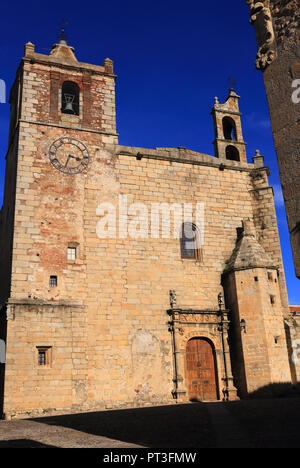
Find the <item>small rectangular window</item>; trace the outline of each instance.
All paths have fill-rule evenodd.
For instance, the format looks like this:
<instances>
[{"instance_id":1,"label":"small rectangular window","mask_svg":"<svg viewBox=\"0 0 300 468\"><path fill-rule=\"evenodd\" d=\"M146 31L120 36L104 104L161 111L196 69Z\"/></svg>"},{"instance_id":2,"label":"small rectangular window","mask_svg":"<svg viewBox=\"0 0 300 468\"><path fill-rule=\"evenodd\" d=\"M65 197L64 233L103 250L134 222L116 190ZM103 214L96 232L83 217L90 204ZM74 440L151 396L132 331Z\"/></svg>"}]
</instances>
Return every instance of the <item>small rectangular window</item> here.
<instances>
[{"instance_id":1,"label":"small rectangular window","mask_svg":"<svg viewBox=\"0 0 300 468\"><path fill-rule=\"evenodd\" d=\"M41 350L39 350L38 355L38 365L41 366L46 365L46 352Z\"/></svg>"},{"instance_id":2,"label":"small rectangular window","mask_svg":"<svg viewBox=\"0 0 300 468\"><path fill-rule=\"evenodd\" d=\"M76 247L68 247L67 250L67 259L73 261L77 260L76 259Z\"/></svg>"},{"instance_id":3,"label":"small rectangular window","mask_svg":"<svg viewBox=\"0 0 300 468\"><path fill-rule=\"evenodd\" d=\"M51 347L37 347L37 363L38 367L50 366L51 362Z\"/></svg>"},{"instance_id":4,"label":"small rectangular window","mask_svg":"<svg viewBox=\"0 0 300 468\"><path fill-rule=\"evenodd\" d=\"M50 276L49 285L51 287L57 287L57 276L52 275Z\"/></svg>"}]
</instances>

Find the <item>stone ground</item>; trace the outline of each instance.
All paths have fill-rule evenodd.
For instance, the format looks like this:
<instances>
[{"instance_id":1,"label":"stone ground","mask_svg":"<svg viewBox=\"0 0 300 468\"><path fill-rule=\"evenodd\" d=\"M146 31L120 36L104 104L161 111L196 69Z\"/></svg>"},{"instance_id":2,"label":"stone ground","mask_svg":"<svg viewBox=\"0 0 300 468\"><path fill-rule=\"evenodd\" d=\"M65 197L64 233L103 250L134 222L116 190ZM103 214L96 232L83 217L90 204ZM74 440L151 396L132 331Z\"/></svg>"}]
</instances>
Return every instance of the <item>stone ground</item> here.
<instances>
[{"instance_id":1,"label":"stone ground","mask_svg":"<svg viewBox=\"0 0 300 468\"><path fill-rule=\"evenodd\" d=\"M289 398L289 399L255 400L240 401L225 403L218 402L185 404L135 409L106 411L22 420L0 421L0 448L113 448L260 448L300 448L300 398Z\"/></svg>"}]
</instances>

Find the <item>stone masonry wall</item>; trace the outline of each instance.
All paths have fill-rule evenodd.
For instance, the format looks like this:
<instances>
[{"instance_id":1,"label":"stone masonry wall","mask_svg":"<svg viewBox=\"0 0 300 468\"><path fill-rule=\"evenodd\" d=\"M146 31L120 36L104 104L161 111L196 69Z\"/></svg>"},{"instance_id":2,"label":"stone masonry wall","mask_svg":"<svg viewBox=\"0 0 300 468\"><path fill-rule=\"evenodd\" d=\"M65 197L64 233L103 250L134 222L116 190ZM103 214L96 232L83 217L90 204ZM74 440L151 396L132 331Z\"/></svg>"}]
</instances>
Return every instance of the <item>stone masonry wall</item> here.
<instances>
[{"instance_id":1,"label":"stone masonry wall","mask_svg":"<svg viewBox=\"0 0 300 468\"><path fill-rule=\"evenodd\" d=\"M28 186L17 186L17 210L14 250L12 298L19 300L43 299L51 304L60 301L71 309L74 301L83 307L75 313L84 315L79 329L81 344L76 357L76 340L71 351L69 345L70 333L63 310L57 307L51 319L48 315L48 307L40 305L32 315L18 306L14 319L8 322L8 336L7 357L12 366L6 380L5 413L21 413L30 405L31 411L39 409L91 408L121 406L133 406L170 401L173 383L171 336L168 330L166 311L169 307L169 289L176 289L180 308L216 309L222 271L235 245L236 229L244 218L253 218L251 194L252 182L249 169L254 167L235 163L221 172L216 158L198 155L199 165L190 164L198 159L187 154L180 161L180 150L158 151L119 147L112 153L105 148L102 136L81 133L76 135L90 148L92 159L89 171L74 177L63 174L52 167L44 153L52 138L63 135L63 130L23 123L24 147L20 147L20 165L27 159L29 173L21 178ZM96 230L101 217L97 215L97 208L103 201L118 204L120 194L127 195L128 207L133 202L142 202L149 206L152 202L189 203L203 202L205 206L205 241L203 249L203 263L181 259L178 239L99 239ZM53 347L52 369L45 369L45 378L53 392L53 400L50 408L49 392L34 398L38 387L32 385L32 374L35 363L32 349L46 345ZM56 399L54 388L64 372L64 366L72 365L70 359L76 359L72 376L69 371L63 375L71 380L65 390L67 394ZM77 241L80 245L80 259L70 265L66 259L66 248L69 241ZM56 340L48 332L52 319L56 328L56 322L61 322L59 352L62 358L57 361ZM49 274L58 275L58 288L48 288ZM80 369L80 399L76 393L76 369ZM37 146L23 156L27 140ZM140 151L153 157L139 160L133 155ZM22 382L22 398L14 379L16 374ZM31 320L35 320L34 325L35 332L28 336ZM25 336L19 348L15 343L20 341L22 332ZM18 350L27 357L23 360L18 356ZM68 130L68 135L74 136L76 131Z\"/></svg>"}]
</instances>

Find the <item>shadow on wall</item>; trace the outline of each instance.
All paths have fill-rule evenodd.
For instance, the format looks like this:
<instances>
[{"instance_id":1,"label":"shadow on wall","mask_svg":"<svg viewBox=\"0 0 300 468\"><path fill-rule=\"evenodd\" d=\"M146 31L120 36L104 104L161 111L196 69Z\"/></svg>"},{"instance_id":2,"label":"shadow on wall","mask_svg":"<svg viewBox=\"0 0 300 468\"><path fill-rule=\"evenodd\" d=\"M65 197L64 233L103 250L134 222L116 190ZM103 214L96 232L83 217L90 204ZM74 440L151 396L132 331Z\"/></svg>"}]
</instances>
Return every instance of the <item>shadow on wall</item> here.
<instances>
[{"instance_id":1,"label":"shadow on wall","mask_svg":"<svg viewBox=\"0 0 300 468\"><path fill-rule=\"evenodd\" d=\"M6 353L5 346L7 330L6 309L1 308L0 313L0 367L0 420L3 416L4 391L5 371L5 363Z\"/></svg>"},{"instance_id":2,"label":"shadow on wall","mask_svg":"<svg viewBox=\"0 0 300 468\"><path fill-rule=\"evenodd\" d=\"M2 418L3 412L3 407L4 389L4 383L5 365L1 363L0 364L0 419Z\"/></svg>"},{"instance_id":3,"label":"shadow on wall","mask_svg":"<svg viewBox=\"0 0 300 468\"><path fill-rule=\"evenodd\" d=\"M299 384L296 386L290 383L286 383L273 383L266 386L260 388L248 394L248 399L259 399L286 398L300 398L300 388Z\"/></svg>"}]
</instances>

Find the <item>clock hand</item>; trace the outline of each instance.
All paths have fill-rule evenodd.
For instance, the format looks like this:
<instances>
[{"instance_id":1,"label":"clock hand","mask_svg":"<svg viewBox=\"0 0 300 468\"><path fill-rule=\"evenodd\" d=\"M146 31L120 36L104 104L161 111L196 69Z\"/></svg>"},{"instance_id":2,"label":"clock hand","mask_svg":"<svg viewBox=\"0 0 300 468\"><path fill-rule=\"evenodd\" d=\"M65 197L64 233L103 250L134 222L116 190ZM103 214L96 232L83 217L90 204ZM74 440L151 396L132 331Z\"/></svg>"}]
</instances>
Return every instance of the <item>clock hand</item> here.
<instances>
[{"instance_id":1,"label":"clock hand","mask_svg":"<svg viewBox=\"0 0 300 468\"><path fill-rule=\"evenodd\" d=\"M74 159L78 159L72 155L69 154L66 162L64 167L66 168L70 159L73 158Z\"/></svg>"}]
</instances>

